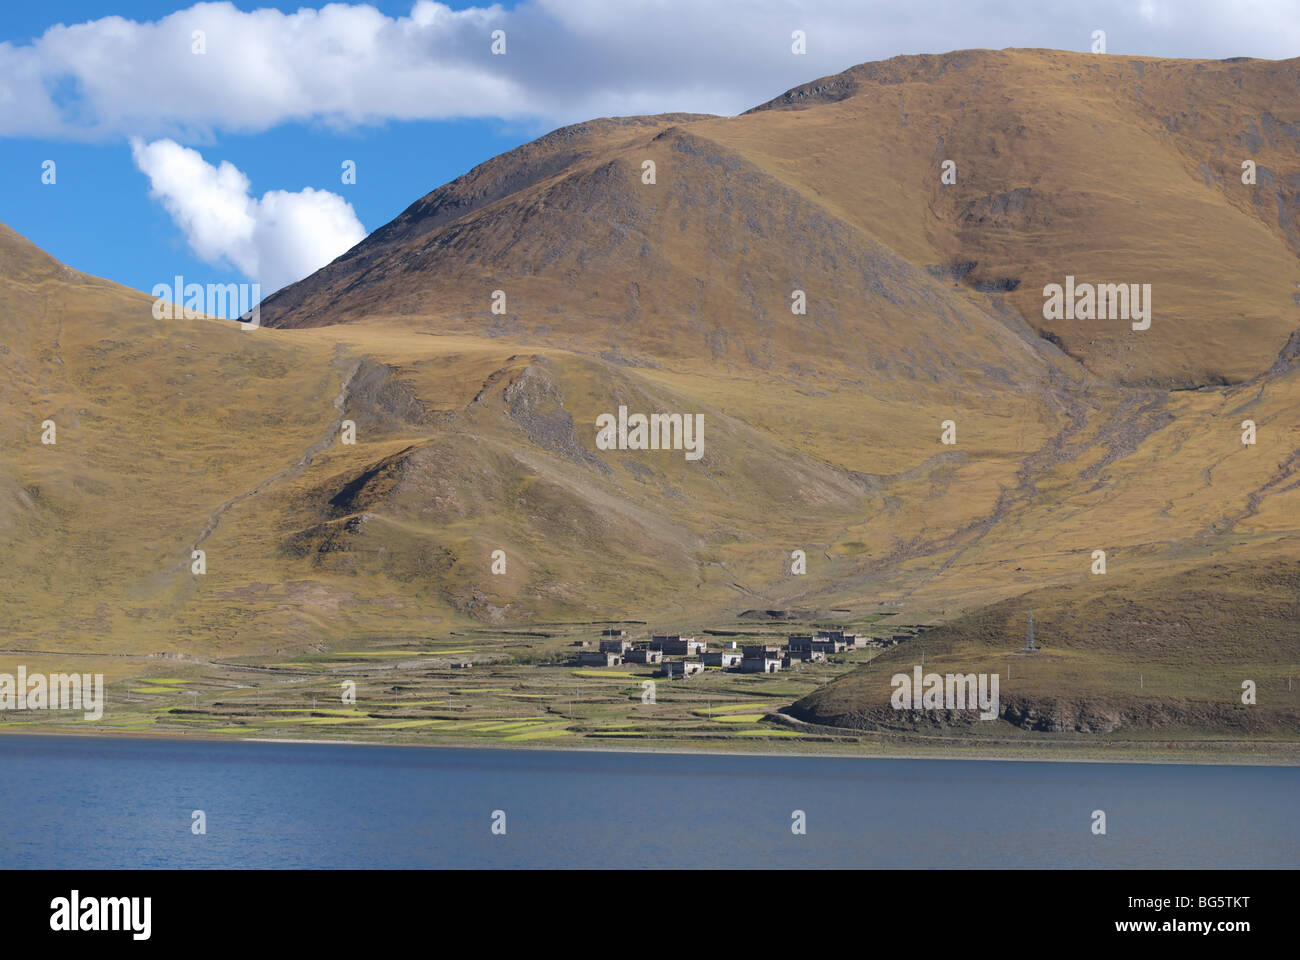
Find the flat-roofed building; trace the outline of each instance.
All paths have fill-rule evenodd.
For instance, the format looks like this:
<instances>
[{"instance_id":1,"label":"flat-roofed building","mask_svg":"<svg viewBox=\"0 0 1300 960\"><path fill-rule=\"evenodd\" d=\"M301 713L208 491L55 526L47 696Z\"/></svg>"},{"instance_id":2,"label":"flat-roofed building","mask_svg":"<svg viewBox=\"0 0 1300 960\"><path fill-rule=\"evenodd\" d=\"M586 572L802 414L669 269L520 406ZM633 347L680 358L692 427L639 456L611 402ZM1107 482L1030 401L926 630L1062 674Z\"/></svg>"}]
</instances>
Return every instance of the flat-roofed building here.
<instances>
[{"instance_id":1,"label":"flat-roofed building","mask_svg":"<svg viewBox=\"0 0 1300 960\"><path fill-rule=\"evenodd\" d=\"M840 653L851 647L866 647L867 641L870 637L864 636L860 633L846 633L841 630L822 630L813 639L826 641L833 646L826 652L830 653Z\"/></svg>"},{"instance_id":2,"label":"flat-roofed building","mask_svg":"<svg viewBox=\"0 0 1300 960\"><path fill-rule=\"evenodd\" d=\"M840 652L844 649L864 646L869 638L863 635L836 630L834 631L822 631L818 633L817 637L841 646L831 652Z\"/></svg>"},{"instance_id":3,"label":"flat-roofed building","mask_svg":"<svg viewBox=\"0 0 1300 960\"><path fill-rule=\"evenodd\" d=\"M751 673L757 672L766 673L778 672L781 668L782 662L782 654L779 647L768 645L748 645L743 648L743 655L740 666L742 672Z\"/></svg>"},{"instance_id":4,"label":"flat-roofed building","mask_svg":"<svg viewBox=\"0 0 1300 960\"><path fill-rule=\"evenodd\" d=\"M738 668L743 657L739 651L721 651L704 653L702 659L705 665L719 667L726 669Z\"/></svg>"},{"instance_id":5,"label":"flat-roofed building","mask_svg":"<svg viewBox=\"0 0 1300 960\"><path fill-rule=\"evenodd\" d=\"M707 647L706 641L701 640L697 641L694 637L685 637L678 635L653 635L650 642L650 648L662 650L666 656L694 656L704 652Z\"/></svg>"},{"instance_id":6,"label":"flat-roofed building","mask_svg":"<svg viewBox=\"0 0 1300 960\"><path fill-rule=\"evenodd\" d=\"M616 653L591 651L579 653L577 662L583 665L600 666L617 666L622 664L622 657Z\"/></svg>"},{"instance_id":7,"label":"flat-roofed building","mask_svg":"<svg viewBox=\"0 0 1300 960\"><path fill-rule=\"evenodd\" d=\"M787 647L792 658L805 660L809 658L813 651L814 638L811 636L790 636L787 641Z\"/></svg>"},{"instance_id":8,"label":"flat-roofed building","mask_svg":"<svg viewBox=\"0 0 1300 960\"><path fill-rule=\"evenodd\" d=\"M671 679L677 677L687 677L704 672L704 663L698 660L664 660L658 672L659 675Z\"/></svg>"}]
</instances>

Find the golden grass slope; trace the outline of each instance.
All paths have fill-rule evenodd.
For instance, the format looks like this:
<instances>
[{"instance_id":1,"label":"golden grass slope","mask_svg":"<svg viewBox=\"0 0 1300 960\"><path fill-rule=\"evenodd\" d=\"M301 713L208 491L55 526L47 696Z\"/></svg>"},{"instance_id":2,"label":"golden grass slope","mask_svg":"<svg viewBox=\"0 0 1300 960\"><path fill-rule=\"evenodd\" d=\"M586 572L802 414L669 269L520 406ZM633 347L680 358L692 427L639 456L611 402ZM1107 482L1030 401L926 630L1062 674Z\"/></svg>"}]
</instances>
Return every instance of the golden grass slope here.
<instances>
[{"instance_id":1,"label":"golden grass slope","mask_svg":"<svg viewBox=\"0 0 1300 960\"><path fill-rule=\"evenodd\" d=\"M1300 563L1291 557L1257 557L1249 564L1211 561L1190 569L1116 581L1104 579L1033 591L967 615L877 657L870 665L823 686L796 703L790 711L804 721L837 727L935 733L938 727L963 736L1007 737L1010 727L1037 734L1113 733L1218 739L1225 735L1295 741L1300 729ZM890 705L894 674L913 676L924 652L924 672L941 675L998 674L1001 721L981 721L965 710L896 710ZM1029 609L1035 617L1036 653L1022 651Z\"/></svg>"},{"instance_id":2,"label":"golden grass slope","mask_svg":"<svg viewBox=\"0 0 1300 960\"><path fill-rule=\"evenodd\" d=\"M174 649L188 642L174 620L198 587L189 573L191 549L202 544L204 530L225 504L288 465L324 432L335 415L328 402L341 378L328 347L241 335L236 324L210 320L155 322L149 297L62 266L5 227L0 235L0 378L2 393L0 492L0 578L6 585L3 617L8 643L30 649ZM46 420L55 423L55 444L40 442Z\"/></svg>"}]
</instances>

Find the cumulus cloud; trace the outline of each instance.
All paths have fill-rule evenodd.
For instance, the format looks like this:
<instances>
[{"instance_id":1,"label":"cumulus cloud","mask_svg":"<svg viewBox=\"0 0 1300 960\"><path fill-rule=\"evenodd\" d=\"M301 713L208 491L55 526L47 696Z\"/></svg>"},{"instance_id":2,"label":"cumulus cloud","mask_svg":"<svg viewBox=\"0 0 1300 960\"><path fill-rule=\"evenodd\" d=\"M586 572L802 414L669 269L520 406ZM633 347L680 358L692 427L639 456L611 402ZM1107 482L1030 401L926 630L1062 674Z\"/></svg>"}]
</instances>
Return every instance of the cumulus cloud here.
<instances>
[{"instance_id":1,"label":"cumulus cloud","mask_svg":"<svg viewBox=\"0 0 1300 960\"><path fill-rule=\"evenodd\" d=\"M319 269L364 238L366 232L349 204L336 194L308 187L296 193L279 190L268 191L259 200L251 195L249 178L231 163L208 164L199 152L167 139L147 143L137 138L131 142L134 163L151 181L151 195L161 203L184 234L195 255L209 264L232 267L260 286L266 295Z\"/></svg>"},{"instance_id":2,"label":"cumulus cloud","mask_svg":"<svg viewBox=\"0 0 1300 960\"><path fill-rule=\"evenodd\" d=\"M406 16L390 17L367 5L333 4L286 14L272 8L244 12L229 3L202 3L147 23L112 17L70 26L56 25L28 44L0 43L0 136L95 139L117 136L200 138L222 131L257 132L289 121L313 121L344 127L395 120L489 117L555 124L605 115L683 111L735 113L777 95L792 86L864 61L896 55L978 47L1051 47L1087 51L1095 28L1105 30L1109 53L1180 57L1291 57L1300 49L1300 23L1293 0L1096 0L1088 5L1054 0L902 0L848 4L833 0L526 0L508 11L497 4L456 11L430 0L418 0ZM797 28L807 34L807 55L792 55L789 35ZM506 55L492 56L490 34L506 30ZM203 31L205 54L192 53L194 31Z\"/></svg>"}]
</instances>

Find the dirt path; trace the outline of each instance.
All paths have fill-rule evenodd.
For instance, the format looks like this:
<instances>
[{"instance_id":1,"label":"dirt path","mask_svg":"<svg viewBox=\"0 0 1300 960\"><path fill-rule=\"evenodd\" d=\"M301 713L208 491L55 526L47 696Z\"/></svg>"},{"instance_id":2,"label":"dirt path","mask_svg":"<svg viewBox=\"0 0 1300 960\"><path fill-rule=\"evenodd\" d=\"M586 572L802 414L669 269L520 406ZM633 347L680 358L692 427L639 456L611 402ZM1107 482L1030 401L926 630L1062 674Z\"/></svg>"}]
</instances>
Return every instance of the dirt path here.
<instances>
[{"instance_id":1,"label":"dirt path","mask_svg":"<svg viewBox=\"0 0 1300 960\"><path fill-rule=\"evenodd\" d=\"M340 390L332 401L337 415L319 440L310 445L294 463L266 478L250 489L224 502L210 514L192 545L191 550L198 549L218 528L224 516L237 505L260 494L273 485L283 480L300 474L309 466L316 455L330 446L338 435L352 384L362 364L362 360L355 360L344 378ZM171 569L171 573L178 574L190 568L190 559L179 560ZM336 355L336 362L342 359L343 348L339 346Z\"/></svg>"}]
</instances>

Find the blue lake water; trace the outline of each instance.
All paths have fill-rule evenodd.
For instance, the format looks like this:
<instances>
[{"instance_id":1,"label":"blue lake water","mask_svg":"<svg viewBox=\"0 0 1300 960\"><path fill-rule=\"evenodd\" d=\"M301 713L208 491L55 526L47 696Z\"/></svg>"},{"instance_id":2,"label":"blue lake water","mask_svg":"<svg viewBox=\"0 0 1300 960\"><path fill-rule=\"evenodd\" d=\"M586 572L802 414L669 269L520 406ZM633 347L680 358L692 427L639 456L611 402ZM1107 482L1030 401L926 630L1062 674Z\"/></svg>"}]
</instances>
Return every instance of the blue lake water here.
<instances>
[{"instance_id":1,"label":"blue lake water","mask_svg":"<svg viewBox=\"0 0 1300 960\"><path fill-rule=\"evenodd\" d=\"M647 754L0 736L0 865L10 868L100 868L761 867L890 867L1294 868L1300 861L1300 768ZM1093 810L1106 812L1106 836L1092 834ZM207 835L191 833L193 810L205 812ZM795 809L805 812L807 834L790 830ZM492 834L493 811L505 811L505 835Z\"/></svg>"}]
</instances>

